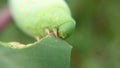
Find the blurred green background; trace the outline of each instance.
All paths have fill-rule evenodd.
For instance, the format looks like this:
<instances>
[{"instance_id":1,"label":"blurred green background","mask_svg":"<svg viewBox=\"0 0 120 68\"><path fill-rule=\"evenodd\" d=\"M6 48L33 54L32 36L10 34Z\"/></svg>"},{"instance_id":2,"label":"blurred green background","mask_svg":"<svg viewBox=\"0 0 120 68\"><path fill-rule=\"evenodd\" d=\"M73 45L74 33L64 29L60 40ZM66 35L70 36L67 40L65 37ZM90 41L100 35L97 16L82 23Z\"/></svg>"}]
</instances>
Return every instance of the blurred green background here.
<instances>
[{"instance_id":1,"label":"blurred green background","mask_svg":"<svg viewBox=\"0 0 120 68\"><path fill-rule=\"evenodd\" d=\"M66 1L70 7L73 17L76 21L76 29L72 36L67 39L68 43L70 43L73 47L71 59L71 68L120 68L120 0L66 0ZM15 24L14 25L14 21L10 21L5 27L3 31L0 32L0 41L8 42L13 41L18 41L25 44L34 42L35 40L32 38L27 36L19 30ZM3 7L7 5L7 0L0 0L0 6L1 10L0 11L4 8Z\"/></svg>"}]
</instances>

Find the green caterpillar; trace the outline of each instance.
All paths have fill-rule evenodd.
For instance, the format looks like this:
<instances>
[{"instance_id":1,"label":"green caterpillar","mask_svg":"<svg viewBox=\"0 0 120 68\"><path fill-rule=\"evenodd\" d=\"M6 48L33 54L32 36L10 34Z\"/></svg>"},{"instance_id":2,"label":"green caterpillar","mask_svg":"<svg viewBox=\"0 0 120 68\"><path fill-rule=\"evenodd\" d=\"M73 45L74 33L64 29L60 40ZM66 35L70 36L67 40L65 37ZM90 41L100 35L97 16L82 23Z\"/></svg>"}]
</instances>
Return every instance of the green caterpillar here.
<instances>
[{"instance_id":1,"label":"green caterpillar","mask_svg":"<svg viewBox=\"0 0 120 68\"><path fill-rule=\"evenodd\" d=\"M33 37L39 36L43 37L47 35L45 32L46 27L47 28L51 31L54 29L57 29L59 37L64 38L66 38L70 36L73 32L75 28L75 22L71 15L71 13L68 6L64 0L9 0L9 3L11 11L13 17L16 22L16 23L22 31L23 31L27 34Z\"/></svg>"}]
</instances>

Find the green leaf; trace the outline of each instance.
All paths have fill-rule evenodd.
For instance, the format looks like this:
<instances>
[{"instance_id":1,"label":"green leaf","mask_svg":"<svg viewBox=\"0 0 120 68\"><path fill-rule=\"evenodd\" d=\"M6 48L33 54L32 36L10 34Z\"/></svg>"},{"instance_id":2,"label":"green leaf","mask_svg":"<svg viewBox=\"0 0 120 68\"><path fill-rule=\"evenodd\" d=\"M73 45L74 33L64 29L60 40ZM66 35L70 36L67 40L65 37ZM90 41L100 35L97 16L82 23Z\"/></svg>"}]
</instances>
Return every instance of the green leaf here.
<instances>
[{"instance_id":1,"label":"green leaf","mask_svg":"<svg viewBox=\"0 0 120 68\"><path fill-rule=\"evenodd\" d=\"M71 49L72 47L67 43L65 41L55 37L51 34L51 35L46 37L41 40L41 41L26 45L20 44L16 44L6 43L0 42L0 68L71 68L69 67L70 65L70 61Z\"/></svg>"}]
</instances>

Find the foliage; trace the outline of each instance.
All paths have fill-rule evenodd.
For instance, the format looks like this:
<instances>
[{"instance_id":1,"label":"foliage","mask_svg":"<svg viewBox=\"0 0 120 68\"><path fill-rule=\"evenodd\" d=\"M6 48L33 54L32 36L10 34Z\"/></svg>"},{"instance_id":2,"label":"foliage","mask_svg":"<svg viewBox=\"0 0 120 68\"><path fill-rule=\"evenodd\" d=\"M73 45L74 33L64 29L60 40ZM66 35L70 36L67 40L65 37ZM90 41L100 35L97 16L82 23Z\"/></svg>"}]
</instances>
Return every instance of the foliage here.
<instances>
[{"instance_id":1,"label":"foliage","mask_svg":"<svg viewBox=\"0 0 120 68\"><path fill-rule=\"evenodd\" d=\"M72 48L69 44L64 41L60 39L55 37L51 34L51 35L46 37L42 39L41 40L41 41L25 45L21 44L17 42L10 42L8 43L0 42L0 67L3 68L69 68L70 64L70 60L71 48Z\"/></svg>"}]
</instances>

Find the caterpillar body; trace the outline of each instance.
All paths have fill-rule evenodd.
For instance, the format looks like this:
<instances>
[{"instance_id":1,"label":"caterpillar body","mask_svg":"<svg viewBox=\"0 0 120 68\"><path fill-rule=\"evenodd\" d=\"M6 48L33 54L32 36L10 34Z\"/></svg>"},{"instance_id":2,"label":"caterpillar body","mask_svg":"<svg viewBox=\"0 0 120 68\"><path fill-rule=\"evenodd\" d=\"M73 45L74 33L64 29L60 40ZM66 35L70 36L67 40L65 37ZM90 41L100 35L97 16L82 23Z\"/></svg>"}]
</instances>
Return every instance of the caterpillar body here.
<instances>
[{"instance_id":1,"label":"caterpillar body","mask_svg":"<svg viewBox=\"0 0 120 68\"><path fill-rule=\"evenodd\" d=\"M59 37L66 38L72 34L75 28L75 22L71 15L71 14L70 10L68 6L64 0L9 0L9 3L11 11L13 17L16 22L16 23L21 30L27 34L33 37L39 36L43 37L47 35L44 30L47 28L51 31L53 31L51 30L55 28L59 31L58 32Z\"/></svg>"}]
</instances>

